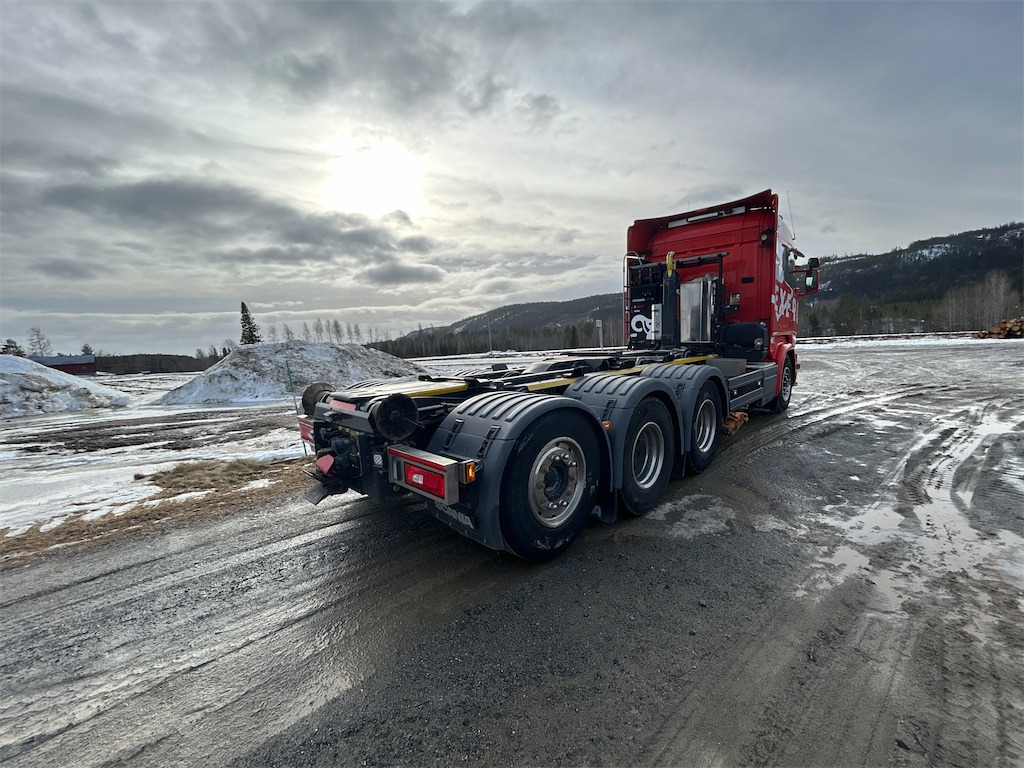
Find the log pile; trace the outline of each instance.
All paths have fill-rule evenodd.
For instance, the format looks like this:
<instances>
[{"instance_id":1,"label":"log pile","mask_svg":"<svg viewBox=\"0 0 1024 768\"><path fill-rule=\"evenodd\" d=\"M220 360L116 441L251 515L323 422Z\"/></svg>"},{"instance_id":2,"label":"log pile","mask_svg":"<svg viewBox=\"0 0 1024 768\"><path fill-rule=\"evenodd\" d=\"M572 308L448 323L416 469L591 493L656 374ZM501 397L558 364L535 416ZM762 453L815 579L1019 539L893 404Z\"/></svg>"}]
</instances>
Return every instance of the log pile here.
<instances>
[{"instance_id":1,"label":"log pile","mask_svg":"<svg viewBox=\"0 0 1024 768\"><path fill-rule=\"evenodd\" d=\"M1020 338L1024 337L1024 317L1018 317L1001 321L987 330L977 331L972 334L972 338Z\"/></svg>"}]
</instances>

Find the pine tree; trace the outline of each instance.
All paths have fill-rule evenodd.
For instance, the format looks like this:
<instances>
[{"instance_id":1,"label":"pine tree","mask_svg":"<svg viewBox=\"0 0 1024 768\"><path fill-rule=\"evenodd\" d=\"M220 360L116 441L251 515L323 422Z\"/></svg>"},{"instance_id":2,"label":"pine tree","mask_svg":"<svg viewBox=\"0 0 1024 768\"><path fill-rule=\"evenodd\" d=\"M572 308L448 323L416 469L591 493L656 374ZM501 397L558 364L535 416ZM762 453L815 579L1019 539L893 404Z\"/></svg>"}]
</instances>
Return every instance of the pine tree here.
<instances>
[{"instance_id":1,"label":"pine tree","mask_svg":"<svg viewBox=\"0 0 1024 768\"><path fill-rule=\"evenodd\" d=\"M17 356L21 357L25 357L25 352L14 339L9 338L4 341L2 349L0 349L0 354Z\"/></svg>"},{"instance_id":2,"label":"pine tree","mask_svg":"<svg viewBox=\"0 0 1024 768\"><path fill-rule=\"evenodd\" d=\"M240 343L244 345L261 343L262 339L260 335L258 326L253 319L244 301L241 304L241 334Z\"/></svg>"}]
</instances>

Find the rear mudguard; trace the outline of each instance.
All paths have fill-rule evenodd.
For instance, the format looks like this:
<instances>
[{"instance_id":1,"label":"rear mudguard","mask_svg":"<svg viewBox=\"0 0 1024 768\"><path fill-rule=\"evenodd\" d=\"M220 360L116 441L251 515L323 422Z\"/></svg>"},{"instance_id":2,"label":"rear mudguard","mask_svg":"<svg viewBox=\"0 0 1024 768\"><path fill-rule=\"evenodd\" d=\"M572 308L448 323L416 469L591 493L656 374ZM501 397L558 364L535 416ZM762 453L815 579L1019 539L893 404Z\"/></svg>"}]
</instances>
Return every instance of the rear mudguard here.
<instances>
[{"instance_id":1,"label":"rear mudguard","mask_svg":"<svg viewBox=\"0 0 1024 768\"><path fill-rule=\"evenodd\" d=\"M693 413L699 393L704 384L710 381L717 387L721 401L723 418L729 411L729 392L724 375L718 368L708 365L656 364L643 369L640 377L657 380L670 389L674 395L680 427L681 449L677 452L675 476L681 477L685 468L685 455L693 445Z\"/></svg>"},{"instance_id":2,"label":"rear mudguard","mask_svg":"<svg viewBox=\"0 0 1024 768\"><path fill-rule=\"evenodd\" d=\"M629 423L634 409L648 396L654 396L664 403L672 417L675 428L675 443L677 456L684 444L679 409L673 390L666 382L645 377L601 374L591 374L583 377L571 385L563 394L586 405L598 415L607 432L612 452L612 487L617 490L622 486L624 469L622 460Z\"/></svg>"},{"instance_id":3,"label":"rear mudguard","mask_svg":"<svg viewBox=\"0 0 1024 768\"><path fill-rule=\"evenodd\" d=\"M445 419L429 441L427 450L440 455L460 459L473 459L477 464L476 481L465 487L464 502L449 507L433 502L429 506L434 516L468 538L496 550L505 549L499 516L502 482L508 462L518 439L529 426L542 416L558 410L571 410L583 413L593 426L594 436L601 458L601 465L595 475L599 499L609 496L611 456L608 439L594 412L579 401L568 397L517 392L490 392L473 397L458 405Z\"/></svg>"}]
</instances>

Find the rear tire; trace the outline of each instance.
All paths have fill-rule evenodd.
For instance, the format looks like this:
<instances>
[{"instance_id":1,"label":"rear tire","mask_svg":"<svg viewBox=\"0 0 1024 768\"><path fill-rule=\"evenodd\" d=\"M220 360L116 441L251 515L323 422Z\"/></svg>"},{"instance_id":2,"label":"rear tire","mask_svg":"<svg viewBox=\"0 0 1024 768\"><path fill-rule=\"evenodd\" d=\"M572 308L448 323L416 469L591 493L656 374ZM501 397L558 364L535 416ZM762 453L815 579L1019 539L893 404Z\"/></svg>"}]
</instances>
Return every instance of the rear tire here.
<instances>
[{"instance_id":1,"label":"rear tire","mask_svg":"<svg viewBox=\"0 0 1024 768\"><path fill-rule=\"evenodd\" d=\"M518 440L509 461L502 489L500 508L501 530L507 546L515 555L530 560L544 560L555 556L567 548L581 531L595 505L600 468L600 455L594 431L584 415L571 411L560 411L544 415L527 429Z\"/></svg>"},{"instance_id":2,"label":"rear tire","mask_svg":"<svg viewBox=\"0 0 1024 768\"><path fill-rule=\"evenodd\" d=\"M693 474L699 474L708 468L714 459L718 447L722 417L721 397L716 385L707 380L701 388L694 406L690 447L686 455L688 469Z\"/></svg>"},{"instance_id":3,"label":"rear tire","mask_svg":"<svg viewBox=\"0 0 1024 768\"><path fill-rule=\"evenodd\" d=\"M675 459L675 428L667 407L657 398L649 397L642 401L633 412L627 430L622 460L623 472L621 494L627 510L632 515L641 516L647 513L657 504L669 483Z\"/></svg>"},{"instance_id":4,"label":"rear tire","mask_svg":"<svg viewBox=\"0 0 1024 768\"><path fill-rule=\"evenodd\" d=\"M781 372L782 379L779 393L769 404L768 408L775 413L781 413L787 410L791 399L793 386L795 378L793 364L791 358L787 357L786 361Z\"/></svg>"}]
</instances>

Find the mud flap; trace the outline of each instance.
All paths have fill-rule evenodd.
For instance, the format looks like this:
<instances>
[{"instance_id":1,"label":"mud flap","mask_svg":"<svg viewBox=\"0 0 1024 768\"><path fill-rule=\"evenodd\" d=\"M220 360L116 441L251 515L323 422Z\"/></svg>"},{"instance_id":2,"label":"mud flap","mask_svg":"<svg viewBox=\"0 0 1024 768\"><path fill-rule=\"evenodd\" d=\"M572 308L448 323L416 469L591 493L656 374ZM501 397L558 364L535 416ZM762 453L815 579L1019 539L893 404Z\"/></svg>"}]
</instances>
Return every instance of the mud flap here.
<instances>
[{"instance_id":1,"label":"mud flap","mask_svg":"<svg viewBox=\"0 0 1024 768\"><path fill-rule=\"evenodd\" d=\"M328 490L325 486L318 484L311 487L305 492L305 499L315 505L319 504L324 499L332 494L332 491Z\"/></svg>"}]
</instances>

